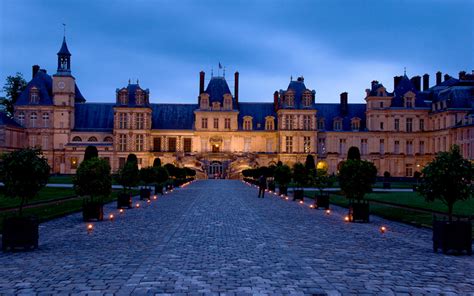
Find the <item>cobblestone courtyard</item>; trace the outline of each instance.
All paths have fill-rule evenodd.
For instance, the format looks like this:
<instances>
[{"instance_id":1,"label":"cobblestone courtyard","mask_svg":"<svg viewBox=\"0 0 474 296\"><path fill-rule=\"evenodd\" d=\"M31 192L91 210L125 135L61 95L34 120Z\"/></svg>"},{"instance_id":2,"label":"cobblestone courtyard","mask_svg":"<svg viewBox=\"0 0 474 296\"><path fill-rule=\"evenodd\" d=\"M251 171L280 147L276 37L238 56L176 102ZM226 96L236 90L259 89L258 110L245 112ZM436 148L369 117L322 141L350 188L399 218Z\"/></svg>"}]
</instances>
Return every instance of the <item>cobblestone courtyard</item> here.
<instances>
[{"instance_id":1,"label":"cobblestone courtyard","mask_svg":"<svg viewBox=\"0 0 474 296\"><path fill-rule=\"evenodd\" d=\"M105 213L117 215L115 221L94 222L94 231L89 235L79 213L45 223L40 225L40 249L29 253L0 253L0 294L111 294L199 293L254 294L326 294L331 295L348 294L407 295L442 294L449 295L474 294L474 258L466 256L447 256L432 252L430 231L372 217L370 224L353 224L342 221L346 210L335 208L330 215L297 203L283 200L267 194L265 199L256 198L257 190L238 181L210 180L196 182L162 197L148 205L143 201L139 209L128 210L120 215L113 204L106 205ZM384 235L378 231L382 224L389 229Z\"/></svg>"}]
</instances>

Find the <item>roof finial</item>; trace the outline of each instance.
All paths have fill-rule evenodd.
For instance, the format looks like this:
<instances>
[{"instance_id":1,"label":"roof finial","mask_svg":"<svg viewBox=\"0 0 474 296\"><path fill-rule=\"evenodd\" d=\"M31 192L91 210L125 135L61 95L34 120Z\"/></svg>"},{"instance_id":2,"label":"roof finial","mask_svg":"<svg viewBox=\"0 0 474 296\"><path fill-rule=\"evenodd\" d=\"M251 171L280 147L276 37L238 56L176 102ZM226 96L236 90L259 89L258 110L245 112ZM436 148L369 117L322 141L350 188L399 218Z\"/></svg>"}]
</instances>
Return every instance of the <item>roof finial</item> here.
<instances>
[{"instance_id":1,"label":"roof finial","mask_svg":"<svg viewBox=\"0 0 474 296\"><path fill-rule=\"evenodd\" d=\"M290 77L290 81L294 80L293 79L292 74Z\"/></svg>"},{"instance_id":2,"label":"roof finial","mask_svg":"<svg viewBox=\"0 0 474 296\"><path fill-rule=\"evenodd\" d=\"M131 80L131 79L129 78L128 83L130 86Z\"/></svg>"},{"instance_id":3,"label":"roof finial","mask_svg":"<svg viewBox=\"0 0 474 296\"><path fill-rule=\"evenodd\" d=\"M225 65L223 68L223 76L225 79Z\"/></svg>"},{"instance_id":4,"label":"roof finial","mask_svg":"<svg viewBox=\"0 0 474 296\"><path fill-rule=\"evenodd\" d=\"M64 23L62 23L63 27L63 33L64 35L63 36L65 40L66 32L66 24Z\"/></svg>"},{"instance_id":5,"label":"roof finial","mask_svg":"<svg viewBox=\"0 0 474 296\"><path fill-rule=\"evenodd\" d=\"M213 76L213 68L211 66L211 79Z\"/></svg>"},{"instance_id":6,"label":"roof finial","mask_svg":"<svg viewBox=\"0 0 474 296\"><path fill-rule=\"evenodd\" d=\"M406 67L404 67L404 76L406 76Z\"/></svg>"},{"instance_id":7,"label":"roof finial","mask_svg":"<svg viewBox=\"0 0 474 296\"><path fill-rule=\"evenodd\" d=\"M137 79L137 86L139 83L139 79Z\"/></svg>"}]
</instances>

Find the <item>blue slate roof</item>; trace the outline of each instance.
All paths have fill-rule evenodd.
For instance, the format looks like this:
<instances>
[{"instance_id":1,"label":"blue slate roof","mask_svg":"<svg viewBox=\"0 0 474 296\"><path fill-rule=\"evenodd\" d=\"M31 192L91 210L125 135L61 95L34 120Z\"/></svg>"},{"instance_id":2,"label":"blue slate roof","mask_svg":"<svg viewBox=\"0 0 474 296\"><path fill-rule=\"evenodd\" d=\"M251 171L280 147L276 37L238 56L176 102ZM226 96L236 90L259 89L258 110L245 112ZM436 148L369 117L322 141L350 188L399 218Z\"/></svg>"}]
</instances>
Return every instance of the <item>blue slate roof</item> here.
<instances>
[{"instance_id":1,"label":"blue slate roof","mask_svg":"<svg viewBox=\"0 0 474 296\"><path fill-rule=\"evenodd\" d=\"M317 110L317 118L324 118L325 126L325 131L333 131L333 122L335 118L340 117L342 120L342 131L351 131L351 119L356 117L361 119L360 126L360 130L363 131L366 127L366 114L365 116L366 108L366 104L348 104L348 112L346 116L341 116L340 104L328 103L316 103L315 106Z\"/></svg>"},{"instance_id":2,"label":"blue slate roof","mask_svg":"<svg viewBox=\"0 0 474 296\"><path fill-rule=\"evenodd\" d=\"M447 108L474 108L474 86L454 86L447 89L443 90L439 92L437 97L437 101L447 101Z\"/></svg>"},{"instance_id":3,"label":"blue slate roof","mask_svg":"<svg viewBox=\"0 0 474 296\"><path fill-rule=\"evenodd\" d=\"M128 93L128 104L125 105L121 104L119 99L117 96L117 105L120 106L124 106L131 107L138 106L142 107L144 106L149 107L149 90L147 89L145 90L141 88L138 84L131 84L129 83L127 87L121 89L117 89L117 94L124 89L126 89ZM136 102L136 91L138 90L142 90L144 95L144 104L142 105L137 105Z\"/></svg>"},{"instance_id":4,"label":"blue slate roof","mask_svg":"<svg viewBox=\"0 0 474 296\"><path fill-rule=\"evenodd\" d=\"M38 88L40 97L38 105L53 105L52 82L52 77L47 74L45 70L41 69L36 74L33 78L27 85L25 89L21 94L15 105L30 105L30 91L32 87ZM75 103L82 103L86 101L79 89L76 83L75 85Z\"/></svg>"},{"instance_id":5,"label":"blue slate roof","mask_svg":"<svg viewBox=\"0 0 474 296\"><path fill-rule=\"evenodd\" d=\"M223 103L224 95L227 94L232 94L227 83L227 82L224 77L217 76L213 76L209 82L205 91L209 96L209 101L211 106L213 102L220 102L222 107ZM233 106L236 106L236 102L234 98L232 99L233 103Z\"/></svg>"},{"instance_id":6,"label":"blue slate roof","mask_svg":"<svg viewBox=\"0 0 474 296\"><path fill-rule=\"evenodd\" d=\"M114 104L110 103L85 103L81 104L75 104L75 122L74 131L96 131L111 132L113 128L114 111L113 110Z\"/></svg>"},{"instance_id":7,"label":"blue slate roof","mask_svg":"<svg viewBox=\"0 0 474 296\"><path fill-rule=\"evenodd\" d=\"M152 129L168 129L189 130L194 129L194 111L198 108L198 104L151 104L152 112Z\"/></svg>"},{"instance_id":8,"label":"blue slate roof","mask_svg":"<svg viewBox=\"0 0 474 296\"><path fill-rule=\"evenodd\" d=\"M273 103L254 103L240 102L239 105L238 126L238 129L243 129L243 116L249 116L253 117L252 122L253 130L265 130L265 116L271 116L275 117L275 128L278 126L277 121L277 117L275 112ZM260 124L260 127L257 125Z\"/></svg>"},{"instance_id":9,"label":"blue slate roof","mask_svg":"<svg viewBox=\"0 0 474 296\"><path fill-rule=\"evenodd\" d=\"M8 117L6 113L4 112L0 112L0 126L11 126L19 128L24 128L14 120L12 118Z\"/></svg>"},{"instance_id":10,"label":"blue slate roof","mask_svg":"<svg viewBox=\"0 0 474 296\"><path fill-rule=\"evenodd\" d=\"M304 83L304 79L303 77L299 77L296 81L291 80L286 91L282 90L280 90L279 108L298 109L314 109L314 102L315 90L311 91L312 95L312 105L308 107L304 107L302 97L304 92L310 89L307 89ZM285 102L285 94L290 90L294 92L294 106L287 106Z\"/></svg>"},{"instance_id":11,"label":"blue slate roof","mask_svg":"<svg viewBox=\"0 0 474 296\"><path fill-rule=\"evenodd\" d=\"M418 96L419 91L416 88L413 84L413 82L405 75L404 75L394 90L394 97L392 98L391 107L404 107L404 96L407 92L411 92L410 91L414 93L416 97L415 98L414 107L426 107L425 100L426 99L422 96Z\"/></svg>"},{"instance_id":12,"label":"blue slate roof","mask_svg":"<svg viewBox=\"0 0 474 296\"><path fill-rule=\"evenodd\" d=\"M56 54L61 55L71 56L71 54L68 49L65 37L63 39L62 45L58 53Z\"/></svg>"}]
</instances>

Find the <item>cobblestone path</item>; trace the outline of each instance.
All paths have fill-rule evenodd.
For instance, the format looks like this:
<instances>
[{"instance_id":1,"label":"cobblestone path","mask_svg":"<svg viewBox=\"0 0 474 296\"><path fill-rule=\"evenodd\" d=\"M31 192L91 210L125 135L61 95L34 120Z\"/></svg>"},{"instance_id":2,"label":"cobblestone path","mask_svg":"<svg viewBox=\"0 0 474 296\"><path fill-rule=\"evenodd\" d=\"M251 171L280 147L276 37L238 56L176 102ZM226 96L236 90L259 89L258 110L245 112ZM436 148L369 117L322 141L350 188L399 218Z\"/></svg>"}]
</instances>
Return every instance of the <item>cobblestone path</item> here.
<instances>
[{"instance_id":1,"label":"cobblestone path","mask_svg":"<svg viewBox=\"0 0 474 296\"><path fill-rule=\"evenodd\" d=\"M248 294L409 295L464 295L474 294L474 258L466 256L448 256L432 252L430 231L372 217L372 222L368 224L344 223L345 209L334 208L329 216L323 211L311 209L307 206L281 199L267 194L265 199L257 199L257 190L238 181L209 180L196 182L162 197L148 205L144 201L138 209L126 210L124 214L119 214L112 203L106 206L106 216L113 212L116 216L116 220L94 223L94 231L88 235L79 213L45 223L40 226L40 250L26 253L0 253L0 294L123 294L149 295L158 294ZM384 235L379 232L381 224L389 229Z\"/></svg>"}]
</instances>

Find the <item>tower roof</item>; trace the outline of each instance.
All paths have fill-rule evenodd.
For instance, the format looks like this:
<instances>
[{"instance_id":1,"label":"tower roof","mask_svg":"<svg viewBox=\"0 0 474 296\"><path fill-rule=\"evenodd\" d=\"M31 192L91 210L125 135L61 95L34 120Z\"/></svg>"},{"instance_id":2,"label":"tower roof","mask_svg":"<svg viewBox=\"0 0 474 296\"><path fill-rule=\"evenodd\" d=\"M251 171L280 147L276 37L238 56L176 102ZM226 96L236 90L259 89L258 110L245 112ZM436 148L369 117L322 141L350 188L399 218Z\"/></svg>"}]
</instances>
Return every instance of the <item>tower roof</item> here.
<instances>
[{"instance_id":1,"label":"tower roof","mask_svg":"<svg viewBox=\"0 0 474 296\"><path fill-rule=\"evenodd\" d=\"M71 56L71 54L68 49L65 37L63 39L62 45L58 53L56 54L60 55L64 55Z\"/></svg>"},{"instance_id":2,"label":"tower roof","mask_svg":"<svg viewBox=\"0 0 474 296\"><path fill-rule=\"evenodd\" d=\"M205 91L205 93L209 94L210 102L221 102L222 104L223 100L224 94L231 94L229 87L224 77L212 77Z\"/></svg>"}]
</instances>

